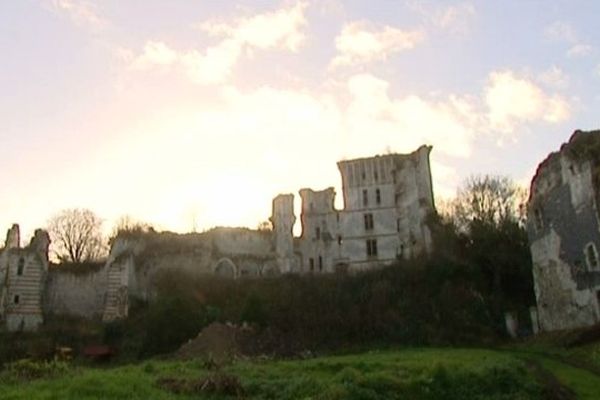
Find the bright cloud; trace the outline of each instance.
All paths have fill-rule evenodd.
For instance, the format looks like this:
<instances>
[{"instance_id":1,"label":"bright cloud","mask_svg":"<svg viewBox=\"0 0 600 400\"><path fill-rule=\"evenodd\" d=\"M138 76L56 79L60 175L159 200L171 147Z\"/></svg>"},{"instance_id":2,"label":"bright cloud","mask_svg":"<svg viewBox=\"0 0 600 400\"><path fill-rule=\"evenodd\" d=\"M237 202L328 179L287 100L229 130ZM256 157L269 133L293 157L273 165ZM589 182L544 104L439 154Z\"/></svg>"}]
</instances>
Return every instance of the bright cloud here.
<instances>
[{"instance_id":1,"label":"bright cloud","mask_svg":"<svg viewBox=\"0 0 600 400\"><path fill-rule=\"evenodd\" d=\"M225 40L215 46L209 47L203 54L195 50L190 51L182 56L181 61L189 78L194 82L200 84L211 84L224 82L229 77L239 58L241 53L241 47L239 43L233 40Z\"/></svg>"},{"instance_id":2,"label":"bright cloud","mask_svg":"<svg viewBox=\"0 0 600 400\"><path fill-rule=\"evenodd\" d=\"M170 48L164 42L148 41L144 47L144 50L142 54L133 60L131 67L135 69L146 69L156 65L171 65L177 61L179 56L176 51Z\"/></svg>"},{"instance_id":3,"label":"bright cloud","mask_svg":"<svg viewBox=\"0 0 600 400\"><path fill-rule=\"evenodd\" d=\"M423 32L419 30L403 30L385 25L382 29L376 29L363 21L357 21L346 24L339 35L335 38L335 44L338 54L332 61L331 67L372 62L372 61L383 60L393 53L412 49L419 43L423 41L425 36Z\"/></svg>"},{"instance_id":4,"label":"bright cloud","mask_svg":"<svg viewBox=\"0 0 600 400\"><path fill-rule=\"evenodd\" d=\"M307 6L307 2L299 2L290 7L249 17L236 19L232 22L226 22L210 21L200 24L200 28L212 35L232 40L245 45L262 49L275 48L284 48L295 52L305 40L303 29L306 25L305 10Z\"/></svg>"},{"instance_id":5,"label":"bright cloud","mask_svg":"<svg viewBox=\"0 0 600 400\"><path fill-rule=\"evenodd\" d=\"M591 45L585 44L580 43L573 46L567 51L567 55L570 57L581 57L589 55L592 53L593 48Z\"/></svg>"},{"instance_id":6,"label":"bright cloud","mask_svg":"<svg viewBox=\"0 0 600 400\"><path fill-rule=\"evenodd\" d=\"M369 74L359 74L349 79L348 88L352 96L352 101L347 110L347 129L351 138L348 143L360 143L353 151L358 151L376 153L381 151L379 144L384 143L402 151L411 151L424 143L435 145L438 153L458 157L467 157L471 151L471 139L473 135L469 120L463 114L465 104L453 97L440 101L432 101L419 96L411 95L399 98L391 98L388 93L389 83Z\"/></svg>"},{"instance_id":7,"label":"bright cloud","mask_svg":"<svg viewBox=\"0 0 600 400\"><path fill-rule=\"evenodd\" d=\"M76 25L88 28L92 30L100 30L108 25L108 21L99 15L95 4L84 0L51 0L51 6L55 11L66 14Z\"/></svg>"},{"instance_id":8,"label":"bright cloud","mask_svg":"<svg viewBox=\"0 0 600 400\"><path fill-rule=\"evenodd\" d=\"M507 133L513 132L517 124L521 122L532 122L541 120L552 123L558 123L566 120L572 115L568 101L558 94L547 94L530 80L518 76L510 70L504 71L495 71L490 74L487 86L485 90L485 101L489 109L489 121L492 129Z\"/></svg>"},{"instance_id":9,"label":"bright cloud","mask_svg":"<svg viewBox=\"0 0 600 400\"><path fill-rule=\"evenodd\" d=\"M592 46L583 42L572 25L563 21L557 21L546 27L544 32L546 37L552 40L569 44L570 46L566 53L568 57L583 57L591 54L593 50Z\"/></svg>"},{"instance_id":10,"label":"bright cloud","mask_svg":"<svg viewBox=\"0 0 600 400\"><path fill-rule=\"evenodd\" d=\"M230 23L210 21L201 24L200 28L213 36L217 36L223 38L220 42L201 51L195 49L183 51L176 51L163 42L151 41L147 42L142 53L131 61L130 65L131 69L149 69L155 67L173 66L183 71L194 82L200 84L217 84L227 82L243 53L244 49L269 49L273 48L294 51L298 49L305 39L303 29L306 22L304 15L306 3L298 2L294 6L245 18L239 18Z\"/></svg>"},{"instance_id":11,"label":"bright cloud","mask_svg":"<svg viewBox=\"0 0 600 400\"><path fill-rule=\"evenodd\" d=\"M548 86L555 89L567 89L570 83L570 79L568 75L560 68L554 65L553 66L539 74L539 81Z\"/></svg>"}]
</instances>

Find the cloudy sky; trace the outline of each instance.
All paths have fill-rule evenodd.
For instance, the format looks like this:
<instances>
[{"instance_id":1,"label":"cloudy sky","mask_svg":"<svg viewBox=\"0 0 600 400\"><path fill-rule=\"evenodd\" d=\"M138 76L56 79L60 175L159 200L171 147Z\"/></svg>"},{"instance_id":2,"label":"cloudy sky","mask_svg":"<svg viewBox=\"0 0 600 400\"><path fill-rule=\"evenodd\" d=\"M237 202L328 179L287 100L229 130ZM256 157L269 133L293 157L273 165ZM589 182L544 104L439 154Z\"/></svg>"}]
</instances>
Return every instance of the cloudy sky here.
<instances>
[{"instance_id":1,"label":"cloudy sky","mask_svg":"<svg viewBox=\"0 0 600 400\"><path fill-rule=\"evenodd\" d=\"M72 207L91 208L109 224L123 213L170 230L186 231L219 225L254 226L269 216L272 196L282 192L295 192L302 187L341 189L337 160L395 152L410 152L422 144L433 144L432 169L436 197L451 196L464 177L478 173L504 174L526 184L545 155L559 147L575 129L600 128L600 34L598 30L599 2L570 0L454 1L380 0L225 1L187 0L9 0L0 2L0 230L20 221L25 233L43 225L56 210Z\"/></svg>"}]
</instances>

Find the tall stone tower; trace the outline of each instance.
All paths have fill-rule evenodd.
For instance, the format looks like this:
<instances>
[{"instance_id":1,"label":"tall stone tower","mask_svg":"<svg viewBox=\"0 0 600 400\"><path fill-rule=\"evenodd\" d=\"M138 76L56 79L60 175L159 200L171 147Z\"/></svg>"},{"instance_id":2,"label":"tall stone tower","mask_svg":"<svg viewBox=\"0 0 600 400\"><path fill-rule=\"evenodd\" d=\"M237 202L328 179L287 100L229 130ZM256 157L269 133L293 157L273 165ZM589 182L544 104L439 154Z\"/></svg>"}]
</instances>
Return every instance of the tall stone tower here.
<instances>
[{"instance_id":1,"label":"tall stone tower","mask_svg":"<svg viewBox=\"0 0 600 400\"><path fill-rule=\"evenodd\" d=\"M272 215L270 219L273 226L273 231L274 249L277 256L277 261L279 265L280 272L284 273L295 272L296 269L294 253L293 228L296 218L294 214L294 198L293 194L281 194L273 199Z\"/></svg>"},{"instance_id":2,"label":"tall stone tower","mask_svg":"<svg viewBox=\"0 0 600 400\"><path fill-rule=\"evenodd\" d=\"M8 230L5 248L0 255L0 316L9 331L17 331L21 330L28 331L36 330L43 321L42 302L42 295L45 285L48 268L48 247L50 242L47 232L38 229L29 246L20 248L19 225L14 225Z\"/></svg>"}]
</instances>

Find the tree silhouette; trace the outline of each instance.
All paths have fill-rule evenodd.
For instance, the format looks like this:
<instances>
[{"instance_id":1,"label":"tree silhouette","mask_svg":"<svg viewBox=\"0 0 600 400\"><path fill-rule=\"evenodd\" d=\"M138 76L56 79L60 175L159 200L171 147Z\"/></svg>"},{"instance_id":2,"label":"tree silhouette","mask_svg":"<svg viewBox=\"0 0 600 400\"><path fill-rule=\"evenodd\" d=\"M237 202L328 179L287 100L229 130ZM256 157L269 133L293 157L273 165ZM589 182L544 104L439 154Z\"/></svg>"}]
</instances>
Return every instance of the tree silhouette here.
<instances>
[{"instance_id":1,"label":"tree silhouette","mask_svg":"<svg viewBox=\"0 0 600 400\"><path fill-rule=\"evenodd\" d=\"M48 231L51 238L54 255L62 262L80 263L93 261L97 261L105 254L106 246L101 230L102 220L90 210L86 209L65 209L53 216L48 223Z\"/></svg>"}]
</instances>

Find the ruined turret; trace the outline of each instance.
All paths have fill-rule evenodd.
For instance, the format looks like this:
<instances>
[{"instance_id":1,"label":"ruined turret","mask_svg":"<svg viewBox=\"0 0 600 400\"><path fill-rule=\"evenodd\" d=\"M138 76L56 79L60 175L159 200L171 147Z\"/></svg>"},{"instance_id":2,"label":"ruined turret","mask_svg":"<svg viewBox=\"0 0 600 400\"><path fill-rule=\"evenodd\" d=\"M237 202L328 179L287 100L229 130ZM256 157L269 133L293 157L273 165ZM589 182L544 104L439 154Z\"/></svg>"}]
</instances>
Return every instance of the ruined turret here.
<instances>
[{"instance_id":1,"label":"ruined turret","mask_svg":"<svg viewBox=\"0 0 600 400\"><path fill-rule=\"evenodd\" d=\"M273 208L270 220L273 226L273 235L274 247L280 271L285 273L290 272L295 272L293 264L294 255L293 232L293 228L296 218L294 214L294 196L291 194L283 194L273 198Z\"/></svg>"},{"instance_id":2,"label":"ruined turret","mask_svg":"<svg viewBox=\"0 0 600 400\"><path fill-rule=\"evenodd\" d=\"M7 232L5 244L5 248L8 249L15 248L19 248L20 246L20 229L18 224L13 224L12 226Z\"/></svg>"},{"instance_id":3,"label":"ruined turret","mask_svg":"<svg viewBox=\"0 0 600 400\"><path fill-rule=\"evenodd\" d=\"M600 322L600 260L598 252L600 245L600 226L598 218L600 170L600 131L576 131L558 152L551 153L539 166L532 181L528 206L528 233L532 256L534 284L540 330L545 331L578 328Z\"/></svg>"}]
</instances>

